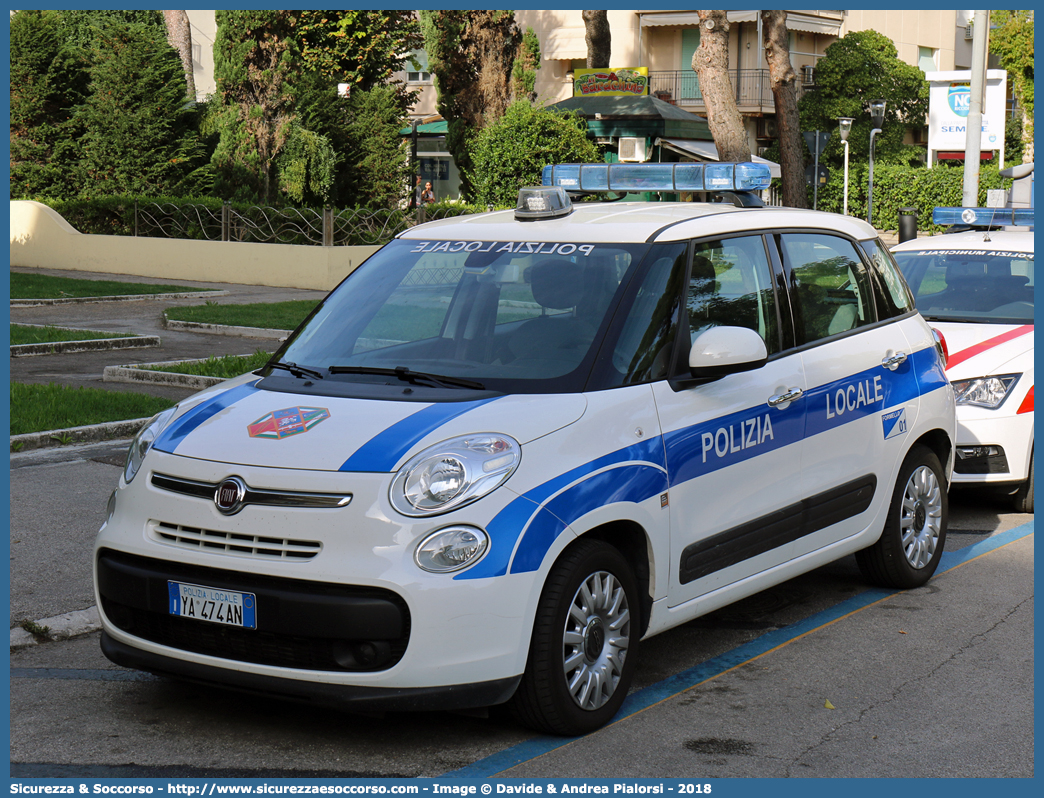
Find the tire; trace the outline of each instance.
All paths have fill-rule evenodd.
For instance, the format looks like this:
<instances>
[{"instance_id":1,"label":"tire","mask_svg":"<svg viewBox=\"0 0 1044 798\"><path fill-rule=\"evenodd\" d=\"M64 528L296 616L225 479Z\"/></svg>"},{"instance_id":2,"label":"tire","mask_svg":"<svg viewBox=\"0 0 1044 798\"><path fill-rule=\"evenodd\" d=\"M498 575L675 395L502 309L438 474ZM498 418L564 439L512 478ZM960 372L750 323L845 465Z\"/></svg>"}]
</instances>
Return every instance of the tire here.
<instances>
[{"instance_id":1,"label":"tire","mask_svg":"<svg viewBox=\"0 0 1044 798\"><path fill-rule=\"evenodd\" d=\"M1017 512L1034 514L1034 465L1031 452L1031 459L1028 478L1019 488L1014 495L1013 500L1014 508Z\"/></svg>"},{"instance_id":2,"label":"tire","mask_svg":"<svg viewBox=\"0 0 1044 798\"><path fill-rule=\"evenodd\" d=\"M517 719L524 725L545 733L573 736L590 732L606 724L617 713L627 694L636 664L639 638L639 595L632 569L619 551L605 542L581 540L568 549L550 571L538 605L525 673L510 705Z\"/></svg>"},{"instance_id":3,"label":"tire","mask_svg":"<svg viewBox=\"0 0 1044 798\"><path fill-rule=\"evenodd\" d=\"M944 548L948 519L948 499L944 472L937 456L929 448L918 445L909 452L900 469L881 537L875 544L855 555L862 574L870 581L884 587L902 589L918 587L926 583L935 572Z\"/></svg>"}]
</instances>

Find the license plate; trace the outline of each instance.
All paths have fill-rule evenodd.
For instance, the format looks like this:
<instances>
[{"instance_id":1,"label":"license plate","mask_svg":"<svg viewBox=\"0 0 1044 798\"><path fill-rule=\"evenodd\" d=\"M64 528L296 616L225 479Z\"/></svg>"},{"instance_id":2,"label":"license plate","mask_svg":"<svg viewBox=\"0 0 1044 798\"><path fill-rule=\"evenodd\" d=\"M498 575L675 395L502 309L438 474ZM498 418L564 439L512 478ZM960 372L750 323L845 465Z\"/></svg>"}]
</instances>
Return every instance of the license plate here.
<instances>
[{"instance_id":1,"label":"license plate","mask_svg":"<svg viewBox=\"0 0 1044 798\"><path fill-rule=\"evenodd\" d=\"M169 599L169 613L176 616L196 619L226 625L256 629L256 598L254 594L240 592L173 581L168 581Z\"/></svg>"}]
</instances>

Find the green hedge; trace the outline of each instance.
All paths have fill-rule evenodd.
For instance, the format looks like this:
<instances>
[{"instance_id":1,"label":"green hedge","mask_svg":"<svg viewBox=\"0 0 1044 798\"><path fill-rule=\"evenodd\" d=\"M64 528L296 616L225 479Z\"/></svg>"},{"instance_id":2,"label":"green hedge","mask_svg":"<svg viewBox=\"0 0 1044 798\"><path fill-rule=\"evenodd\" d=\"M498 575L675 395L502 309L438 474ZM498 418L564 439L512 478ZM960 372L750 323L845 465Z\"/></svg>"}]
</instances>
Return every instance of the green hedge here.
<instances>
[{"instance_id":1,"label":"green hedge","mask_svg":"<svg viewBox=\"0 0 1044 798\"><path fill-rule=\"evenodd\" d=\"M918 230L936 233L944 229L931 223L932 211L937 206L962 206L964 173L962 168L942 165L931 168L884 164L874 164L873 223L878 230L897 230L900 209L910 207L917 208ZM869 169L866 163L849 164L848 211L850 215L866 219ZM818 210L842 213L844 197L844 167L831 168L828 184L818 187ZM1001 178L997 165L983 165L980 172L978 206L986 206L987 190L1010 187L1012 181ZM809 208L813 201L813 188L808 188Z\"/></svg>"}]
</instances>

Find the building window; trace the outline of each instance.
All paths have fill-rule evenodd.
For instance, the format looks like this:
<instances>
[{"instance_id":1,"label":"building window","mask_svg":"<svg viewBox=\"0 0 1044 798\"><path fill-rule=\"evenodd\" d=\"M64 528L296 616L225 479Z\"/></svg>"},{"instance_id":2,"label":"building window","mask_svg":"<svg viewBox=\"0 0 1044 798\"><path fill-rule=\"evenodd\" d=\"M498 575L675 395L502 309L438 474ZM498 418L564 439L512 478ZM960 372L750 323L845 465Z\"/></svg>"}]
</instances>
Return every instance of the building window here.
<instances>
[{"instance_id":1,"label":"building window","mask_svg":"<svg viewBox=\"0 0 1044 798\"><path fill-rule=\"evenodd\" d=\"M407 83L429 84L432 83L431 73L428 70L428 58L425 50L412 50L410 56L405 65L407 69L406 75Z\"/></svg>"},{"instance_id":2,"label":"building window","mask_svg":"<svg viewBox=\"0 0 1044 798\"><path fill-rule=\"evenodd\" d=\"M918 67L925 72L930 72L937 71L937 67L935 59L935 50L927 47L918 47Z\"/></svg>"},{"instance_id":3,"label":"building window","mask_svg":"<svg viewBox=\"0 0 1044 798\"><path fill-rule=\"evenodd\" d=\"M192 62L198 65L201 65L201 61L202 49L200 44L193 43L191 46L192 54Z\"/></svg>"}]
</instances>

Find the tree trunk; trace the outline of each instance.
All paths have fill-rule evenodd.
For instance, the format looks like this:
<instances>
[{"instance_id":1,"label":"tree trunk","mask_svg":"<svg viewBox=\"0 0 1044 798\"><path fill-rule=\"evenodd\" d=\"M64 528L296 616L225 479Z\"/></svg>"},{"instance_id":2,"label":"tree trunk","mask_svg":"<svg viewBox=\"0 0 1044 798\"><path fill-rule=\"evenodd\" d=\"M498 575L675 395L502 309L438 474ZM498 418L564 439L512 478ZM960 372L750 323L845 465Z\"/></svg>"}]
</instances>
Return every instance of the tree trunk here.
<instances>
[{"instance_id":1,"label":"tree trunk","mask_svg":"<svg viewBox=\"0 0 1044 798\"><path fill-rule=\"evenodd\" d=\"M800 208L808 208L807 193L804 177L804 160L796 91L796 75L790 59L786 21L786 10L761 11L763 27L763 40L774 102L778 131L783 205Z\"/></svg>"},{"instance_id":2,"label":"tree trunk","mask_svg":"<svg viewBox=\"0 0 1044 798\"><path fill-rule=\"evenodd\" d=\"M728 70L728 54L729 26L725 11L709 11L699 10L700 26L700 43L693 57L692 67L696 73L706 107L708 124L715 143L720 161L749 161L751 157L750 147L732 88Z\"/></svg>"},{"instance_id":3,"label":"tree trunk","mask_svg":"<svg viewBox=\"0 0 1044 798\"><path fill-rule=\"evenodd\" d=\"M196 98L192 60L192 46L190 25L186 10L163 10L168 42L179 53L186 79L186 94L193 102Z\"/></svg>"},{"instance_id":4,"label":"tree trunk","mask_svg":"<svg viewBox=\"0 0 1044 798\"><path fill-rule=\"evenodd\" d=\"M587 49L587 68L609 68L611 52L611 32L607 17L607 11L583 10L582 15L585 25L586 33L585 38Z\"/></svg>"}]
</instances>

